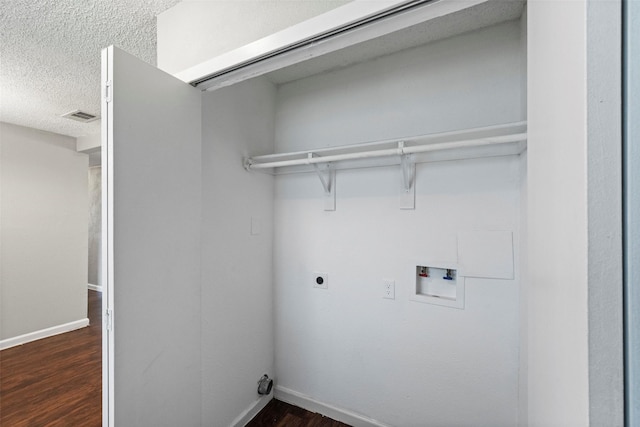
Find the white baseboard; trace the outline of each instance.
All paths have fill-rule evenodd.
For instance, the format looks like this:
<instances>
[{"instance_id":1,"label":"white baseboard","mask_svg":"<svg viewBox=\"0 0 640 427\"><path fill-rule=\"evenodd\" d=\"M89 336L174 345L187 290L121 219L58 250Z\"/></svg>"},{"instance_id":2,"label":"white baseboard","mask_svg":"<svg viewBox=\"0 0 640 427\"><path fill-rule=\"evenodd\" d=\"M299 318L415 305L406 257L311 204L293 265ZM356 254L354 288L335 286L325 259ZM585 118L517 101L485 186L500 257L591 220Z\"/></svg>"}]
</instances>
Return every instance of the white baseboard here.
<instances>
[{"instance_id":1,"label":"white baseboard","mask_svg":"<svg viewBox=\"0 0 640 427\"><path fill-rule=\"evenodd\" d=\"M231 423L231 427L243 427L257 415L273 398L273 394L270 394L259 399L252 404L244 411Z\"/></svg>"},{"instance_id":2,"label":"white baseboard","mask_svg":"<svg viewBox=\"0 0 640 427\"><path fill-rule=\"evenodd\" d=\"M0 350L3 350L37 340L53 336L85 327L89 325L89 318L85 318L79 320L60 325L55 326L14 337L6 339L0 341Z\"/></svg>"},{"instance_id":3,"label":"white baseboard","mask_svg":"<svg viewBox=\"0 0 640 427\"><path fill-rule=\"evenodd\" d=\"M88 285L88 289L91 290L97 291L98 292L102 292L102 286L96 285L89 283Z\"/></svg>"},{"instance_id":4,"label":"white baseboard","mask_svg":"<svg viewBox=\"0 0 640 427\"><path fill-rule=\"evenodd\" d=\"M290 389L280 386L276 386L274 394L275 398L302 408L312 412L318 413L338 421L345 423L354 427L390 427L390 426L360 414L341 408L321 402L311 397Z\"/></svg>"}]
</instances>

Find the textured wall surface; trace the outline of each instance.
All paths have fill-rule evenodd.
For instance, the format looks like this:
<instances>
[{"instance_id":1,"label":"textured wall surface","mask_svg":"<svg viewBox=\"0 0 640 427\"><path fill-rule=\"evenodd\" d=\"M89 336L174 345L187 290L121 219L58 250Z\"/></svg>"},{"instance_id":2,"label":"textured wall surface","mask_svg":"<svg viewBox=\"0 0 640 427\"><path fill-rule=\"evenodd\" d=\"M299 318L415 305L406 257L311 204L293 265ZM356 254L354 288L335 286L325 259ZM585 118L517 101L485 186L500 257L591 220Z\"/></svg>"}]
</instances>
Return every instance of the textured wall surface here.
<instances>
[{"instance_id":1,"label":"textured wall surface","mask_svg":"<svg viewBox=\"0 0 640 427\"><path fill-rule=\"evenodd\" d=\"M51 1L47 0L0 0L0 87L1 93L0 120L6 122L72 136L79 136L100 132L99 121L86 124L58 117L77 108L93 114L100 114L100 73L101 49L113 44L154 65L156 54L156 15L179 2L179 0L112 0L108 1L92 0L80 2L72 0Z\"/></svg>"},{"instance_id":2,"label":"textured wall surface","mask_svg":"<svg viewBox=\"0 0 640 427\"><path fill-rule=\"evenodd\" d=\"M587 75L588 169L589 291L589 411L591 425L624 426L623 320L623 289L620 285L623 281L622 252L622 162L621 145L622 135L621 122L622 89L621 51L621 1L588 2L587 15Z\"/></svg>"},{"instance_id":3,"label":"textured wall surface","mask_svg":"<svg viewBox=\"0 0 640 427\"><path fill-rule=\"evenodd\" d=\"M101 189L101 177L102 169L99 167L90 167L88 172L89 208L88 249L88 283L100 286L102 285L101 270L101 246L102 242L101 235L101 217L102 219L101 211L102 207L101 198L102 194Z\"/></svg>"}]
</instances>

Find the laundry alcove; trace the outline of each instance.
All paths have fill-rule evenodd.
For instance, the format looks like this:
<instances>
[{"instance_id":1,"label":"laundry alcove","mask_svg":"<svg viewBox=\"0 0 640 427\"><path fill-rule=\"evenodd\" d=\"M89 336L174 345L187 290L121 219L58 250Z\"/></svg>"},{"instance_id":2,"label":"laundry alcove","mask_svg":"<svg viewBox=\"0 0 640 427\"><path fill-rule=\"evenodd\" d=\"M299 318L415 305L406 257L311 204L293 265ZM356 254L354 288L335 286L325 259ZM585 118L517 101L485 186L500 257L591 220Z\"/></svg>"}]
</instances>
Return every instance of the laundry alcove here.
<instances>
[{"instance_id":1,"label":"laundry alcove","mask_svg":"<svg viewBox=\"0 0 640 427\"><path fill-rule=\"evenodd\" d=\"M526 129L527 113L527 36L525 2L478 1L467 4L444 1L421 4L386 21L363 25L348 42L320 41L309 48L308 60L290 60L301 52L293 51L198 79L180 76L195 88L112 47L103 52L104 108L103 146L106 222L105 257L109 327L106 335L105 425L144 425L242 426L269 401L256 393L256 383L264 373L275 379L274 396L353 425L376 426L462 425L513 426L525 415L526 377L526 301L520 289L526 276L527 172ZM328 164L334 175L323 164L319 175L330 178L335 206L327 211L325 189L312 165L252 170L247 160L284 153L312 153L310 159L355 144L388 141L392 145L415 136L450 134L505 125L524 136L508 146L427 152L410 158L413 207L400 203L404 184L402 157ZM419 283L420 265L462 284L455 292L430 295ZM383 284L394 283L394 298L384 297ZM431 304L432 299L459 298L455 304ZM319 272L326 280L323 287L313 286Z\"/></svg>"},{"instance_id":2,"label":"laundry alcove","mask_svg":"<svg viewBox=\"0 0 640 427\"><path fill-rule=\"evenodd\" d=\"M307 396L328 405L347 409L384 425L411 426L426 422L436 425L512 425L517 423L519 368L519 279L467 278L463 310L416 301L415 274L416 265L460 265L458 233L466 231L511 231L518 243L520 224L520 190L524 183L522 147L512 155L483 158L478 152L466 159L432 162L440 153L427 153L427 162L415 164L415 209L401 209L402 169L397 159L392 166L341 169L341 163L335 162L335 212L324 212L324 192L316 174L277 174L287 168L275 169L274 271L277 395L302 406ZM278 153L429 134L517 122L527 119L520 104L524 96L520 21L509 21L329 72L278 85L276 96L276 149ZM327 290L314 289L309 282L309 271L329 272ZM383 299L382 285L385 278L395 280L395 300ZM508 255L517 259L521 250L517 248Z\"/></svg>"}]
</instances>

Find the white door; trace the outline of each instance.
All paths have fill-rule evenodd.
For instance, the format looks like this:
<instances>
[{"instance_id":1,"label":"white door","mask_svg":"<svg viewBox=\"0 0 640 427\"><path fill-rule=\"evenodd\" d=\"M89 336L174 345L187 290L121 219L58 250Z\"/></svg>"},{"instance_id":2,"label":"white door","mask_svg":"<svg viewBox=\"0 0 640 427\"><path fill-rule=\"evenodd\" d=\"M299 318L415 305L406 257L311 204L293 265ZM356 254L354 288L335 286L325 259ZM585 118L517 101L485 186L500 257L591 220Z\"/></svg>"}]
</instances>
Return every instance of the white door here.
<instances>
[{"instance_id":1,"label":"white door","mask_svg":"<svg viewBox=\"0 0 640 427\"><path fill-rule=\"evenodd\" d=\"M195 426L200 424L201 401L200 372L200 300L201 122L201 94L199 90L114 47L103 50L103 100L102 107L104 208L103 215L103 283L107 284L103 297L105 328L103 334L103 426Z\"/></svg>"}]
</instances>

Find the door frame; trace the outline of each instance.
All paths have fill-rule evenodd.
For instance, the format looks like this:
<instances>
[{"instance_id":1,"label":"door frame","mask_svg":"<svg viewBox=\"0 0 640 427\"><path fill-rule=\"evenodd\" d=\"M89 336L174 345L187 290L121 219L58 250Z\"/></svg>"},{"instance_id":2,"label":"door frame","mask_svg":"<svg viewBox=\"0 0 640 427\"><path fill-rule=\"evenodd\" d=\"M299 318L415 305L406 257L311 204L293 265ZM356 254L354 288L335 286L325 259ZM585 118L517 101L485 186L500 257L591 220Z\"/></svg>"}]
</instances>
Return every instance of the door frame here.
<instances>
[{"instance_id":1,"label":"door frame","mask_svg":"<svg viewBox=\"0 0 640 427\"><path fill-rule=\"evenodd\" d=\"M622 93L623 99L623 190L624 298L625 368L625 425L633 426L640 423L640 143L640 75L640 68L637 63L640 59L640 44L637 37L640 32L640 3L636 1L623 0L623 77Z\"/></svg>"}]
</instances>

